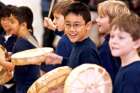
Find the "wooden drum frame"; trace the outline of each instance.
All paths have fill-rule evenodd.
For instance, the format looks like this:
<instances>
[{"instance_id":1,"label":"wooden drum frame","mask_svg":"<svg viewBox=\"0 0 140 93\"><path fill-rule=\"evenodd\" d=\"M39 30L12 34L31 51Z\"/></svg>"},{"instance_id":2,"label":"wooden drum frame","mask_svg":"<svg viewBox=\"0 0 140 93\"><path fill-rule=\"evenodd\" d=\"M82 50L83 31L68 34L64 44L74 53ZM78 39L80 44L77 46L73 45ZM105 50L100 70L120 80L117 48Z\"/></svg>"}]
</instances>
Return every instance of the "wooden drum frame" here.
<instances>
[{"instance_id":1,"label":"wooden drum frame","mask_svg":"<svg viewBox=\"0 0 140 93\"><path fill-rule=\"evenodd\" d=\"M80 66L72 70L72 71L68 77L65 82L64 91L64 93L112 93L112 83L111 79L109 75L104 68L101 67L97 65L93 64L84 64Z\"/></svg>"},{"instance_id":2,"label":"wooden drum frame","mask_svg":"<svg viewBox=\"0 0 140 93\"><path fill-rule=\"evenodd\" d=\"M41 48L36 48L23 51L19 52L16 53L11 56L11 60L14 65L17 65L19 66L22 65L20 66L25 65L30 65L31 63L32 62L37 60L40 61L45 61L45 58L48 53L53 52L53 48L48 47L45 47Z\"/></svg>"}]
</instances>

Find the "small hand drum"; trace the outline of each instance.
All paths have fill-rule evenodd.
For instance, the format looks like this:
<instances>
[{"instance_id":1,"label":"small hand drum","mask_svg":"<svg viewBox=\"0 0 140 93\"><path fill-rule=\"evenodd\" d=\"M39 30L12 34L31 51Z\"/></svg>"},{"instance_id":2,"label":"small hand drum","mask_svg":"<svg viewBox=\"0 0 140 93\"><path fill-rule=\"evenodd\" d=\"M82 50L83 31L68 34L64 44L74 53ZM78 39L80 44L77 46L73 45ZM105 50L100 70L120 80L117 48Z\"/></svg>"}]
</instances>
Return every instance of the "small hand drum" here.
<instances>
[{"instance_id":1,"label":"small hand drum","mask_svg":"<svg viewBox=\"0 0 140 93\"><path fill-rule=\"evenodd\" d=\"M64 91L64 93L112 93L112 82L109 75L104 68L101 67L97 65L93 64L84 64L80 66L72 70L72 71L68 77L65 82Z\"/></svg>"},{"instance_id":2,"label":"small hand drum","mask_svg":"<svg viewBox=\"0 0 140 93\"><path fill-rule=\"evenodd\" d=\"M13 76L12 72L9 72L5 69L4 68L1 64L0 66L0 85L2 85L11 80ZM2 46L0 44L0 54L1 60L5 60L6 58L5 57L6 49Z\"/></svg>"},{"instance_id":3,"label":"small hand drum","mask_svg":"<svg viewBox=\"0 0 140 93\"><path fill-rule=\"evenodd\" d=\"M53 52L53 48L47 47L43 47L45 48L36 48L23 51L19 52L16 53L11 56L11 60L14 65L29 65L32 63L30 62L37 61L45 61L45 58L48 53Z\"/></svg>"},{"instance_id":4,"label":"small hand drum","mask_svg":"<svg viewBox=\"0 0 140 93\"><path fill-rule=\"evenodd\" d=\"M63 93L63 89L65 80L71 71L71 68L67 67L69 66L65 66L63 67L59 67L47 73L42 76L32 84L33 85L29 88L27 93Z\"/></svg>"},{"instance_id":5,"label":"small hand drum","mask_svg":"<svg viewBox=\"0 0 140 93\"><path fill-rule=\"evenodd\" d=\"M2 85L6 83L12 79L13 75L13 73L11 72L7 72L6 68L5 70L1 65L0 67L0 85Z\"/></svg>"}]
</instances>

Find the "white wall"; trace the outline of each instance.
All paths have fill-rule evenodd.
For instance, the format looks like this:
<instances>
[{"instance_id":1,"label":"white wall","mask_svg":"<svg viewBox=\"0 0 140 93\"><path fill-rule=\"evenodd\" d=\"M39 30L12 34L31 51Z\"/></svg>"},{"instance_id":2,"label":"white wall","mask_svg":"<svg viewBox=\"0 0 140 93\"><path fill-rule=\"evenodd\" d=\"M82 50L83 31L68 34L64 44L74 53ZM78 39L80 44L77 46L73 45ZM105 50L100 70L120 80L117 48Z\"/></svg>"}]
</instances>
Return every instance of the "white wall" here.
<instances>
[{"instance_id":1,"label":"white wall","mask_svg":"<svg viewBox=\"0 0 140 93\"><path fill-rule=\"evenodd\" d=\"M43 24L41 12L41 0L0 0L2 2L7 5L8 4L19 6L27 6L31 8L33 12L34 18L33 22L34 34L37 39L38 40L40 45L42 45L42 37L44 29L43 28Z\"/></svg>"}]
</instances>

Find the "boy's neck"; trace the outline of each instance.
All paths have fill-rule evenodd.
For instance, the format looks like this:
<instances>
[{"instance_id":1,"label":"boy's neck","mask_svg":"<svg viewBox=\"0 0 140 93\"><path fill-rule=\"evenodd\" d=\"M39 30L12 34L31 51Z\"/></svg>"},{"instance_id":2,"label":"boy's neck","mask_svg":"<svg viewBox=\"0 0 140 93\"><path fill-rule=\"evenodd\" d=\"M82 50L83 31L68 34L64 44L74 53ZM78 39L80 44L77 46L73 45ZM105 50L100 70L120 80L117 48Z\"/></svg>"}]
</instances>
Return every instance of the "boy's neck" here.
<instances>
[{"instance_id":1,"label":"boy's neck","mask_svg":"<svg viewBox=\"0 0 140 93\"><path fill-rule=\"evenodd\" d=\"M105 40L106 36L110 34L99 34L99 40L100 38L99 42L100 40L100 45L102 45Z\"/></svg>"},{"instance_id":2,"label":"boy's neck","mask_svg":"<svg viewBox=\"0 0 140 93\"><path fill-rule=\"evenodd\" d=\"M132 52L130 53L126 56L121 57L122 65L121 66L123 67L128 65L134 62L139 60L140 62L140 58L137 52Z\"/></svg>"}]
</instances>

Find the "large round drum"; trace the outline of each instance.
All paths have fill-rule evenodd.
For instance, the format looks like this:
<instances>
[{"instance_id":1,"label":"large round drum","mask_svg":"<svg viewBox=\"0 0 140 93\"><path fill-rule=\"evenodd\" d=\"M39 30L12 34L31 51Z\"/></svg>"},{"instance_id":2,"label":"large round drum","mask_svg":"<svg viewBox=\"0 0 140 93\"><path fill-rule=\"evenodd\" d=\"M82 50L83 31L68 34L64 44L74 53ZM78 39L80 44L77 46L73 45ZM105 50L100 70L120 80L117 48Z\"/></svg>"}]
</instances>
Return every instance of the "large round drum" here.
<instances>
[{"instance_id":1,"label":"large round drum","mask_svg":"<svg viewBox=\"0 0 140 93\"><path fill-rule=\"evenodd\" d=\"M80 66L72 70L72 71L68 77L65 82L64 91L64 93L112 93L112 84L111 79L109 75L104 68L101 67L97 65L93 64L84 64Z\"/></svg>"},{"instance_id":2,"label":"large round drum","mask_svg":"<svg viewBox=\"0 0 140 93\"><path fill-rule=\"evenodd\" d=\"M59 67L47 73L42 76L32 84L33 85L29 88L27 93L63 93L63 89L65 80L71 71L71 68L67 67L69 66L65 66L63 67Z\"/></svg>"},{"instance_id":3,"label":"large round drum","mask_svg":"<svg viewBox=\"0 0 140 93\"><path fill-rule=\"evenodd\" d=\"M11 60L14 65L28 65L32 63L30 62L39 61L43 61L44 60L45 62L45 57L48 53L53 52L53 48L47 47L43 47L45 48L36 48L23 51L19 52L16 53L11 56Z\"/></svg>"},{"instance_id":4,"label":"large round drum","mask_svg":"<svg viewBox=\"0 0 140 93\"><path fill-rule=\"evenodd\" d=\"M1 64L0 66L0 85L2 85L6 83L7 82L12 79L12 76L13 78L12 72L7 72L6 68L5 70L4 68ZM5 60L5 57L6 49L0 45L0 58L1 60Z\"/></svg>"},{"instance_id":5,"label":"large round drum","mask_svg":"<svg viewBox=\"0 0 140 93\"><path fill-rule=\"evenodd\" d=\"M6 83L11 80L13 76L12 72L9 72L1 66L0 67L0 85L2 85Z\"/></svg>"}]
</instances>

